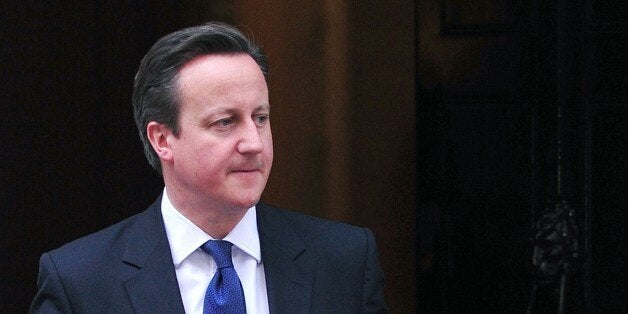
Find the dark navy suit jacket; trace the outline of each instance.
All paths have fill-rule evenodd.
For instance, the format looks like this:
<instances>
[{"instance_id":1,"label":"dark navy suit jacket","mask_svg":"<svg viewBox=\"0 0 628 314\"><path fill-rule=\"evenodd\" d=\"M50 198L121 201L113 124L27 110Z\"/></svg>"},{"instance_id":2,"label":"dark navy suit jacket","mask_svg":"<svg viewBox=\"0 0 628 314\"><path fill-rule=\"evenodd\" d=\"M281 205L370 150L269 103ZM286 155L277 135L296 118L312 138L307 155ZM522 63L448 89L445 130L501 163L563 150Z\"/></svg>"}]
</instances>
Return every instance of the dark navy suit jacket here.
<instances>
[{"instance_id":1,"label":"dark navy suit jacket","mask_svg":"<svg viewBox=\"0 0 628 314\"><path fill-rule=\"evenodd\" d=\"M38 292L31 306L31 313L180 313L184 312L168 242L160 210L161 196L145 211L108 228L72 242L41 256L38 283ZM320 219L258 203L257 208L258 227L267 286L270 313L387 313L383 293L383 277L372 232L366 229Z\"/></svg>"}]
</instances>

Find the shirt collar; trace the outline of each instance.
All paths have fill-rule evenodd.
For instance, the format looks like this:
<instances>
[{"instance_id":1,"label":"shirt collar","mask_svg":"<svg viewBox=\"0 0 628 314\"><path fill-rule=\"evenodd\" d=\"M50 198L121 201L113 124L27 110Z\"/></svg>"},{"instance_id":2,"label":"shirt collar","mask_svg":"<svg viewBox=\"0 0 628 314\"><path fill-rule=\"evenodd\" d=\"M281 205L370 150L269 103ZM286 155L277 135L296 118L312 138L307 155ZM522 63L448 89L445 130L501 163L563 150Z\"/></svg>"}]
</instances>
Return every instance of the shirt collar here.
<instances>
[{"instance_id":1,"label":"shirt collar","mask_svg":"<svg viewBox=\"0 0 628 314\"><path fill-rule=\"evenodd\" d=\"M168 197L166 188L164 188L161 205L161 210L174 264L176 267L208 240L214 239L207 234L178 211L170 201ZM246 214L223 240L229 241L237 248L256 259L257 263L261 263L261 253L259 237L257 228L256 207L254 206L247 210Z\"/></svg>"}]
</instances>

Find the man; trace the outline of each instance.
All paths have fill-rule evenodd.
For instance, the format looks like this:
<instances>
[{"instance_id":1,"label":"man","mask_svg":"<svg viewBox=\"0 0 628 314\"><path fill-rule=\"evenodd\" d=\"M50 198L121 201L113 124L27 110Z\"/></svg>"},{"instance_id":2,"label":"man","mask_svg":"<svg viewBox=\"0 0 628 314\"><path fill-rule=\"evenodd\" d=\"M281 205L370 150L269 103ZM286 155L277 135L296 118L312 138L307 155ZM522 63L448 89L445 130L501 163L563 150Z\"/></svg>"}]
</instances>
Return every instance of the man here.
<instances>
[{"instance_id":1,"label":"man","mask_svg":"<svg viewBox=\"0 0 628 314\"><path fill-rule=\"evenodd\" d=\"M369 230L319 219L258 203L267 181L273 160L273 149L270 122L270 106L266 81L268 70L266 58L259 48L233 27L218 23L212 23L172 33L159 40L143 59L135 79L133 102L135 118L149 163L163 176L165 187L161 196L145 211L110 227L41 255L37 294L31 306L31 313L130 313L350 313L387 312L382 287L383 278L373 235Z\"/></svg>"}]
</instances>

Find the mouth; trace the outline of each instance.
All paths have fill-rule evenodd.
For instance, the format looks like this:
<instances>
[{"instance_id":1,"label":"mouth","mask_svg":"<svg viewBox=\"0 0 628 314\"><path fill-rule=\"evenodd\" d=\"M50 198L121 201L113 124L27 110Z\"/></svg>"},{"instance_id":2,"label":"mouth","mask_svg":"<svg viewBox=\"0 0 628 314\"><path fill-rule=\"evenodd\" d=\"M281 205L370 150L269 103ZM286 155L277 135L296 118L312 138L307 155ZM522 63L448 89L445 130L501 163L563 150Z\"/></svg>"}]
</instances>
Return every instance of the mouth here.
<instances>
[{"instance_id":1,"label":"mouth","mask_svg":"<svg viewBox=\"0 0 628 314\"><path fill-rule=\"evenodd\" d=\"M245 163L237 165L231 168L231 172L234 173L249 173L262 172L262 167L261 162L255 162L251 163Z\"/></svg>"},{"instance_id":2,"label":"mouth","mask_svg":"<svg viewBox=\"0 0 628 314\"><path fill-rule=\"evenodd\" d=\"M259 168L240 168L238 169L234 169L230 171L233 173L250 173L261 172L261 169Z\"/></svg>"},{"instance_id":3,"label":"mouth","mask_svg":"<svg viewBox=\"0 0 628 314\"><path fill-rule=\"evenodd\" d=\"M258 169L244 169L240 170L235 170L231 171L234 173L249 173L260 172L260 170Z\"/></svg>"},{"instance_id":4,"label":"mouth","mask_svg":"<svg viewBox=\"0 0 628 314\"><path fill-rule=\"evenodd\" d=\"M256 182L259 178L263 177L263 174L261 170L256 168L257 169L251 169L247 168L245 169L236 169L231 171L229 175L233 178L235 178L238 180L245 180L242 182L250 182L248 183Z\"/></svg>"}]
</instances>

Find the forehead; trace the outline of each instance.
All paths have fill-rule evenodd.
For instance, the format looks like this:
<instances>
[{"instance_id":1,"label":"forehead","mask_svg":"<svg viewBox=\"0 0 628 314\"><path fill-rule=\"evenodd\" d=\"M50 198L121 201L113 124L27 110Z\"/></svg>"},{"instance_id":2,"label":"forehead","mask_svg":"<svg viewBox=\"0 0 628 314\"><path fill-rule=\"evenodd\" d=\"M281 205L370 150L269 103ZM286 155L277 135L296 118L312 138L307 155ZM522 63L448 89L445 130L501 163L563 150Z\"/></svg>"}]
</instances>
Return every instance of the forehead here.
<instances>
[{"instance_id":1,"label":"forehead","mask_svg":"<svg viewBox=\"0 0 628 314\"><path fill-rule=\"evenodd\" d=\"M180 71L177 81L184 107L191 105L204 105L223 103L253 103L268 102L268 91L264 76L259 66L248 54L236 53L237 54L204 55L196 58L185 64Z\"/></svg>"},{"instance_id":2,"label":"forehead","mask_svg":"<svg viewBox=\"0 0 628 314\"><path fill-rule=\"evenodd\" d=\"M257 63L248 54L242 53L228 54L202 55L186 63L180 70L178 76L178 82L185 85L196 82L217 83L233 80L255 80L264 79L263 73Z\"/></svg>"}]
</instances>

